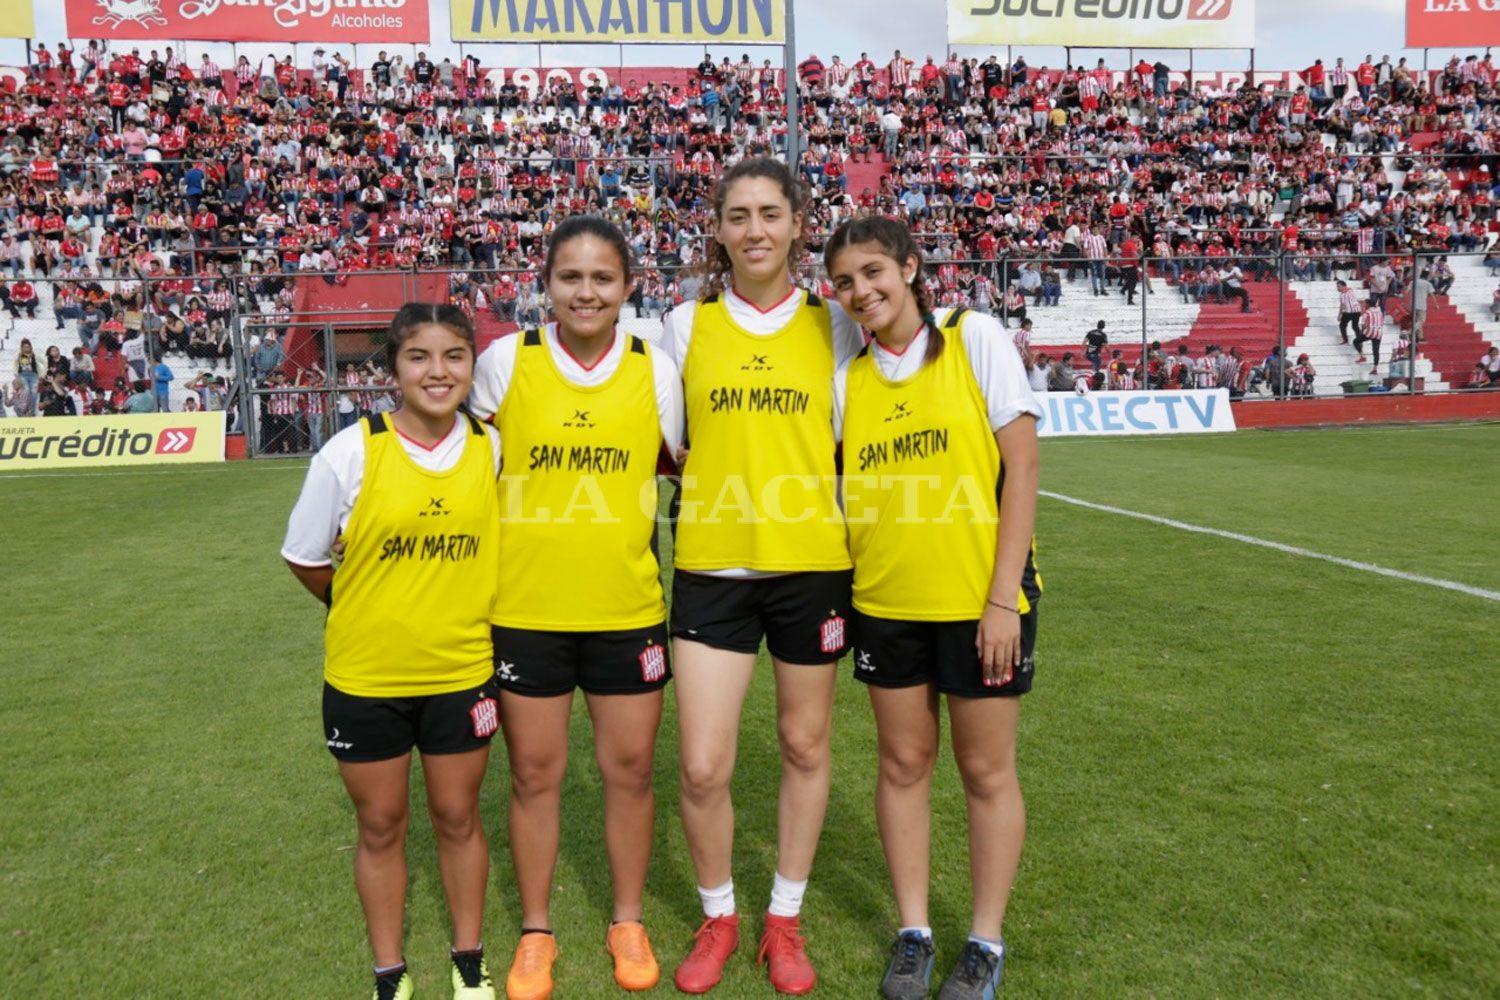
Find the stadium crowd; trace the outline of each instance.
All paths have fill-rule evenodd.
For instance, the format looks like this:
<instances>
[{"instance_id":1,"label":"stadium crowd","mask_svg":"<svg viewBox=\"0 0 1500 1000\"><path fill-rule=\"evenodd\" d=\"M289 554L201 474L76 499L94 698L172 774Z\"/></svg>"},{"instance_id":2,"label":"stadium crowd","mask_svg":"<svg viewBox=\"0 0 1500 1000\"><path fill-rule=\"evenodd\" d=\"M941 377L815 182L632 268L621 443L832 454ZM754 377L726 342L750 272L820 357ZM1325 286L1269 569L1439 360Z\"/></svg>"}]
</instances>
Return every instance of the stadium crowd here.
<instances>
[{"instance_id":1,"label":"stadium crowd","mask_svg":"<svg viewBox=\"0 0 1500 1000\"><path fill-rule=\"evenodd\" d=\"M13 319L36 318L41 286L51 290L51 316L78 332L72 357L16 359L17 397L43 412L113 412L167 399L165 355L180 354L201 363L198 405L223 405L234 311L275 322L291 318L298 275L336 283L359 271L450 269L450 298L472 314L539 323L546 308L534 273L546 235L565 214L600 212L626 231L644 274L632 304L653 317L695 290L690 273L708 239L711 185L723 166L747 154L785 149L785 92L770 62L705 60L681 87L623 78L584 86L554 75L534 93L465 62L380 55L366 68L315 50L310 67L285 58L221 68L206 54L193 64L172 51L89 43L85 49L40 45L22 83L5 77L0 100L0 304ZM1358 309L1423 277L1371 264L1407 252L1471 251L1488 246L1499 176L1496 66L1489 56L1452 59L1429 87L1425 77L1387 59L1307 67L1297 88L1186 86L1163 63L1054 69L988 59L913 60L897 52L887 61L807 58L798 67L804 146L798 165L812 192L808 269L823 233L854 212L905 216L924 239L936 304L964 304L1020 322L1075 295L1134 297L1156 278L1187 299L1253 305L1245 284L1282 273L1296 281L1378 276ZM1161 351L1144 367L1120 357L1029 357L1051 385L1070 367L1091 385L1226 385L1241 392L1260 380L1288 393L1311 385L1312 367L1269 358L1242 372L1233 348L1185 361ZM305 385L323 373L278 363L249 365L257 384ZM375 406L383 375L365 372L353 412ZM851 189L851 165L879 163L878 184ZM96 386L92 362L100 354L119 360L119 375ZM306 429L314 396L292 394Z\"/></svg>"}]
</instances>

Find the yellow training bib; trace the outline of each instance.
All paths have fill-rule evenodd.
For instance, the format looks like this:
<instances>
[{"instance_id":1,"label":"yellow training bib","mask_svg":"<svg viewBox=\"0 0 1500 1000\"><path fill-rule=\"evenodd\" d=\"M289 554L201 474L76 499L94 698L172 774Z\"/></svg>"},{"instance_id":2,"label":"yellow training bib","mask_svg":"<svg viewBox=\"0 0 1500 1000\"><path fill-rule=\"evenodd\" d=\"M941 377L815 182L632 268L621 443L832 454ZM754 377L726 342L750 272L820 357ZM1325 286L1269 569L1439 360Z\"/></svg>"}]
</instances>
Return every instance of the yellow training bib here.
<instances>
[{"instance_id":1,"label":"yellow training bib","mask_svg":"<svg viewBox=\"0 0 1500 1000\"><path fill-rule=\"evenodd\" d=\"M964 309L957 309L928 336L944 338L941 355L908 378L892 382L882 374L868 346L849 366L844 421L844 504L854 562L853 605L866 615L900 620L959 621L978 619L983 613L993 573L999 521L998 496L1004 469L983 396L973 374L960 332ZM1017 606L1024 615L1041 592L1041 581L1034 567L1034 545L1024 570Z\"/></svg>"},{"instance_id":2,"label":"yellow training bib","mask_svg":"<svg viewBox=\"0 0 1500 1000\"><path fill-rule=\"evenodd\" d=\"M522 332L513 378L495 421L501 431L502 455L499 590L492 621L505 627L563 631L597 631L639 628L663 622L665 611L656 546L656 463L662 441L651 357L642 340L631 336L616 371L599 386L583 387L568 381L557 367L540 331Z\"/></svg>"},{"instance_id":3,"label":"yellow training bib","mask_svg":"<svg viewBox=\"0 0 1500 1000\"><path fill-rule=\"evenodd\" d=\"M494 673L488 620L494 598L498 501L491 445L481 424L461 414L469 429L460 462L444 473L420 468L403 449L388 415L376 414L363 421L365 464L362 485L344 533L345 555L333 579L333 598L325 628L325 677L330 685L350 695L381 698L416 697L463 690L481 685Z\"/></svg>"},{"instance_id":4,"label":"yellow training bib","mask_svg":"<svg viewBox=\"0 0 1500 1000\"><path fill-rule=\"evenodd\" d=\"M790 323L771 336L756 336L734 321L720 296L711 296L698 304L683 373L690 450L683 474L676 534L675 566L689 572L741 568L770 572L833 571L851 567L844 524L835 497L835 450L831 427L833 355L831 319L826 304L810 292Z\"/></svg>"}]
</instances>

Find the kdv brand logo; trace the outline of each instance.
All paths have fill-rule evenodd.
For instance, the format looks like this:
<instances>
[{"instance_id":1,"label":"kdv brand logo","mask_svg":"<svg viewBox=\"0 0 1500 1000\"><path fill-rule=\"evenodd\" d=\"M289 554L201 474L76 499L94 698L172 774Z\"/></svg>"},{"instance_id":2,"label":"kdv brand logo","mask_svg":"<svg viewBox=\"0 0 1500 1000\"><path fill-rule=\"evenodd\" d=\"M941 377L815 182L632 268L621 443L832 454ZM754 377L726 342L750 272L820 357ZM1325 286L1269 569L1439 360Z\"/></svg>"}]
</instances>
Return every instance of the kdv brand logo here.
<instances>
[{"instance_id":1,"label":"kdv brand logo","mask_svg":"<svg viewBox=\"0 0 1500 1000\"><path fill-rule=\"evenodd\" d=\"M886 422L893 422L905 419L914 415L910 408L910 401L899 401L894 404L892 412L883 420Z\"/></svg>"},{"instance_id":2,"label":"kdv brand logo","mask_svg":"<svg viewBox=\"0 0 1500 1000\"><path fill-rule=\"evenodd\" d=\"M562 426L566 428L592 428L596 425L591 419L589 411L575 409L571 418L563 421Z\"/></svg>"},{"instance_id":3,"label":"kdv brand logo","mask_svg":"<svg viewBox=\"0 0 1500 1000\"><path fill-rule=\"evenodd\" d=\"M769 371L773 369L773 366L766 355L760 354L752 354L750 361L741 366L743 371Z\"/></svg>"},{"instance_id":4,"label":"kdv brand logo","mask_svg":"<svg viewBox=\"0 0 1500 1000\"><path fill-rule=\"evenodd\" d=\"M446 498L431 497L429 500L427 508L423 511L419 512L419 517L437 517L448 516L453 512L446 508Z\"/></svg>"}]
</instances>

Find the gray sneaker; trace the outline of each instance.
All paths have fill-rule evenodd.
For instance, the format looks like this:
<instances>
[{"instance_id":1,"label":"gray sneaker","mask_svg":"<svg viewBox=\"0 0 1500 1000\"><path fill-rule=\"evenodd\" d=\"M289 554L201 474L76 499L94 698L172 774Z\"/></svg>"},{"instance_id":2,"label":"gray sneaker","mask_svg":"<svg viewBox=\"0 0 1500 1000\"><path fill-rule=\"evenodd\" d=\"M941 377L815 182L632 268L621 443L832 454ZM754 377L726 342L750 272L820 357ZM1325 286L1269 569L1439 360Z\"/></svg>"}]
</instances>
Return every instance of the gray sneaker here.
<instances>
[{"instance_id":1,"label":"gray sneaker","mask_svg":"<svg viewBox=\"0 0 1500 1000\"><path fill-rule=\"evenodd\" d=\"M965 946L953 971L945 982L938 996L939 1000L993 1000L1003 975L1003 955L997 955L973 941L968 941Z\"/></svg>"},{"instance_id":2,"label":"gray sneaker","mask_svg":"<svg viewBox=\"0 0 1500 1000\"><path fill-rule=\"evenodd\" d=\"M891 948L892 955L880 987L881 996L888 1000L925 1000L929 996L931 979L934 966L934 948L930 939L918 932L909 931L897 937Z\"/></svg>"}]
</instances>

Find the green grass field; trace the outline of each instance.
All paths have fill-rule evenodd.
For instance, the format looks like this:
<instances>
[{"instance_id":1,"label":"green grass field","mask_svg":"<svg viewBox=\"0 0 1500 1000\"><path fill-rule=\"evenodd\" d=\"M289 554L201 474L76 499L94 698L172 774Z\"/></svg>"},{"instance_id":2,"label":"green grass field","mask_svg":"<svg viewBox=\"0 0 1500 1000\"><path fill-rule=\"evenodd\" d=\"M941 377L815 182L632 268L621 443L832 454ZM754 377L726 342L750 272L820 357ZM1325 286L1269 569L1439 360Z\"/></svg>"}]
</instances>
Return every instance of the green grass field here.
<instances>
[{"instance_id":1,"label":"green grass field","mask_svg":"<svg viewBox=\"0 0 1500 1000\"><path fill-rule=\"evenodd\" d=\"M1045 582L1036 685L1023 710L1019 761L1031 819L1028 844L1007 924L1007 994L1021 997L1500 996L1500 674L1496 669L1497 605L1492 601L1042 499L1037 533ZM353 817L322 741L319 718L321 608L296 585L276 555L302 464L263 462L186 469L0 478L13 529L0 564L7 586L0 756L0 997L367 997L368 957L351 875ZM1042 486L1055 492L1498 590L1494 529L1500 509L1500 425L1046 442ZM863 688L844 675L837 704L834 796L804 919L826 997L874 997L894 919L872 808L875 737ZM586 719L576 719L555 910L560 946L558 997L615 996L601 942L610 901ZM762 910L772 874L777 766L769 672L752 691L735 790L740 819L735 874L743 910ZM648 922L668 979L698 920L697 896L676 813L676 738L669 697L658 761L658 845L648 891ZM948 757L935 792L934 912L941 970L951 962L968 924L962 795ZM414 819L407 951L422 997L446 997L446 920L429 829ZM498 740L483 801L495 860L486 933L493 969L502 978L518 928L503 820L506 773ZM718 996L771 996L744 948Z\"/></svg>"}]
</instances>

